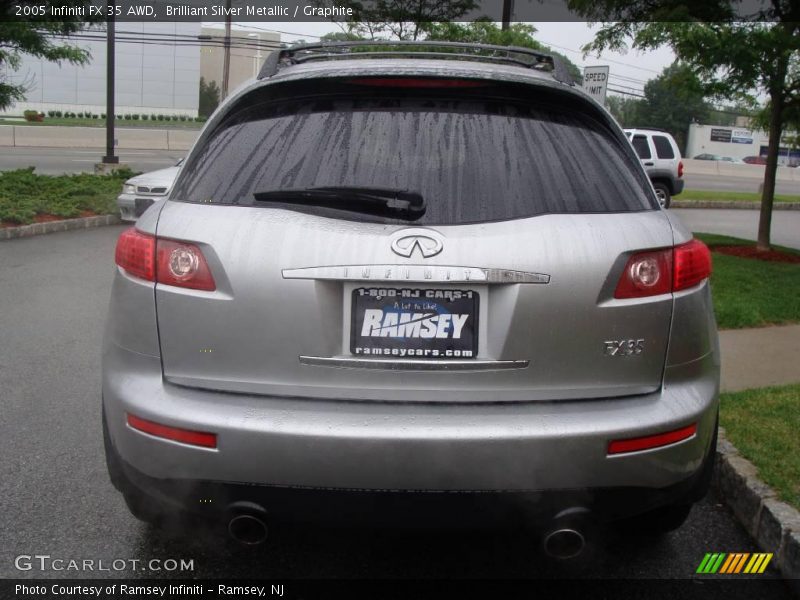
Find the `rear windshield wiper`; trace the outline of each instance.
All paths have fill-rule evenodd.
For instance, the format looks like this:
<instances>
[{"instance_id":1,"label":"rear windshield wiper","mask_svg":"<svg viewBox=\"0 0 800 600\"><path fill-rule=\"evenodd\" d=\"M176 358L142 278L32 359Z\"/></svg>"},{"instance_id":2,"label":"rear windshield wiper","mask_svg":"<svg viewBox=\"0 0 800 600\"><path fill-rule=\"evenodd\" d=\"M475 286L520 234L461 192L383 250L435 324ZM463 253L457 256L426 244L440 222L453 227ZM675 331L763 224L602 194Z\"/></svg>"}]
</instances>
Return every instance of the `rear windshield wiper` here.
<instances>
[{"instance_id":1,"label":"rear windshield wiper","mask_svg":"<svg viewBox=\"0 0 800 600\"><path fill-rule=\"evenodd\" d=\"M252 195L256 201L265 202L300 204L378 215L387 215L414 221L423 216L426 210L425 200L421 194L414 191L379 188L338 186L340 187L321 187L293 189L281 189L257 192Z\"/></svg>"}]
</instances>

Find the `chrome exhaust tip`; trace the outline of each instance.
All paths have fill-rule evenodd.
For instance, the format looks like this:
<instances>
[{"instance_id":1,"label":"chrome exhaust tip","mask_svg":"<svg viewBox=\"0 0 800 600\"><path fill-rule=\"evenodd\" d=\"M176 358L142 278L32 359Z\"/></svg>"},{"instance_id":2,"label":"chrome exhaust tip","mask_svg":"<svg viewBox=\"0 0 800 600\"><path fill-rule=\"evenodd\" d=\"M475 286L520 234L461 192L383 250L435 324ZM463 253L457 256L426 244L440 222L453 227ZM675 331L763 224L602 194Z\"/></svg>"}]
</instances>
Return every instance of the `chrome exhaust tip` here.
<instances>
[{"instance_id":1,"label":"chrome exhaust tip","mask_svg":"<svg viewBox=\"0 0 800 600\"><path fill-rule=\"evenodd\" d=\"M242 545L255 546L263 543L268 538L268 528L266 522L266 510L257 503L241 501L230 505L227 512L230 517L228 524L228 532L231 537Z\"/></svg>"},{"instance_id":2,"label":"chrome exhaust tip","mask_svg":"<svg viewBox=\"0 0 800 600\"><path fill-rule=\"evenodd\" d=\"M549 556L560 559L570 559L579 556L584 550L586 543L584 535L579 530L568 528L561 528L553 531L546 535L543 543L545 552Z\"/></svg>"},{"instance_id":3,"label":"chrome exhaust tip","mask_svg":"<svg viewBox=\"0 0 800 600\"><path fill-rule=\"evenodd\" d=\"M268 534L268 529L266 523L261 519L253 515L247 514L242 514L234 517L229 521L228 528L228 532L232 538L243 545L252 546L258 545L266 541Z\"/></svg>"}]
</instances>

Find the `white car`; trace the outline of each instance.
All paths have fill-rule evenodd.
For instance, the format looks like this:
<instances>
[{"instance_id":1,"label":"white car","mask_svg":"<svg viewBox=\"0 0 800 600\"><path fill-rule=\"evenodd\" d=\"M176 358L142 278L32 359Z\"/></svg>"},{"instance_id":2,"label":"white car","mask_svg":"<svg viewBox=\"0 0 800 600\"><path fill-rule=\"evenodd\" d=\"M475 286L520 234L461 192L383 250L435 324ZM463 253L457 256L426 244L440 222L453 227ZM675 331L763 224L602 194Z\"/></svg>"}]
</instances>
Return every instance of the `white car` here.
<instances>
[{"instance_id":1,"label":"white car","mask_svg":"<svg viewBox=\"0 0 800 600\"><path fill-rule=\"evenodd\" d=\"M136 221L150 205L165 198L169 192L180 170L180 166L184 159L182 159L174 166L142 174L129 179L124 183L122 192L117 199L117 203L120 210L120 216L123 221Z\"/></svg>"}]
</instances>

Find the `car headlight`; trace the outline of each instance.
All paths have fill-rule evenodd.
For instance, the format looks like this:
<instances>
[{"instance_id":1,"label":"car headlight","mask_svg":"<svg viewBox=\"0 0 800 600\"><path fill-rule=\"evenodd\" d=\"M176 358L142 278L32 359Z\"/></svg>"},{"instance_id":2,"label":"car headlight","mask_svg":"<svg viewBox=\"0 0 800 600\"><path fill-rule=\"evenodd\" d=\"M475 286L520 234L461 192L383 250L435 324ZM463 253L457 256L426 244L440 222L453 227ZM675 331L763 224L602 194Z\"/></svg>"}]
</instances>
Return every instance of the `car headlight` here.
<instances>
[{"instance_id":1,"label":"car headlight","mask_svg":"<svg viewBox=\"0 0 800 600\"><path fill-rule=\"evenodd\" d=\"M125 183L123 186L123 193L126 194L134 194L136 191L136 186L132 184Z\"/></svg>"}]
</instances>

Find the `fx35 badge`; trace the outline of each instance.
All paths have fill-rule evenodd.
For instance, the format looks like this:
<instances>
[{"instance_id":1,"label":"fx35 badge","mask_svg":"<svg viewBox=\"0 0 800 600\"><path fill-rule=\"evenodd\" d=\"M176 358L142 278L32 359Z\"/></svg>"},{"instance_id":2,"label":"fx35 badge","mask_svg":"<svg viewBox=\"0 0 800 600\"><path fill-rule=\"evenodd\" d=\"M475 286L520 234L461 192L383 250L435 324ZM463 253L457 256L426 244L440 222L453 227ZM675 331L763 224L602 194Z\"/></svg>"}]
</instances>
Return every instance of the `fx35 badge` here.
<instances>
[{"instance_id":1,"label":"fx35 badge","mask_svg":"<svg viewBox=\"0 0 800 600\"><path fill-rule=\"evenodd\" d=\"M628 339L626 340L608 340L604 341L605 350L604 354L607 356L620 356L625 357L643 354L644 346L644 339Z\"/></svg>"}]
</instances>

